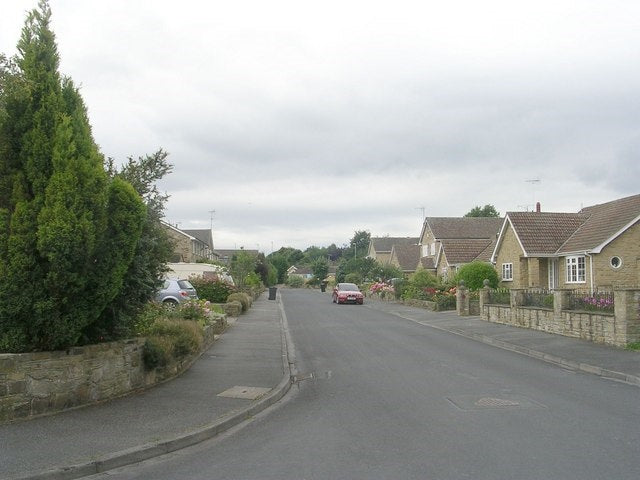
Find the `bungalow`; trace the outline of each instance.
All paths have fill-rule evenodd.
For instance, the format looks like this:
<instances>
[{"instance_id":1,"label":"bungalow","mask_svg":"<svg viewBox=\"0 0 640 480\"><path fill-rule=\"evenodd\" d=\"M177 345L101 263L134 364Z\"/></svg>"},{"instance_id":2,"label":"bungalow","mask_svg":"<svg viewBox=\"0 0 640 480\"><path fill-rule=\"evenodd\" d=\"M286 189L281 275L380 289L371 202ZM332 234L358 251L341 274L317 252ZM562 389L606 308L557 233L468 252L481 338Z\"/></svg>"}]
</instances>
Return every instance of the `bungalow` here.
<instances>
[{"instance_id":1,"label":"bungalow","mask_svg":"<svg viewBox=\"0 0 640 480\"><path fill-rule=\"evenodd\" d=\"M213 242L210 229L205 231L209 234L204 234L202 230L182 230L166 222L162 222L162 226L174 245L174 250L171 258L171 262L187 262L208 261L217 260L217 256L213 250Z\"/></svg>"},{"instance_id":2,"label":"bungalow","mask_svg":"<svg viewBox=\"0 0 640 480\"><path fill-rule=\"evenodd\" d=\"M640 194L584 208L576 213L562 213L542 212L538 204L535 212L508 212L504 220L491 259L496 268L503 285L512 288L542 287L593 291L625 286L637 287L640 283Z\"/></svg>"},{"instance_id":3,"label":"bungalow","mask_svg":"<svg viewBox=\"0 0 640 480\"><path fill-rule=\"evenodd\" d=\"M489 217L427 217L424 222L419 241L421 260L423 266L444 279L451 279L462 265L478 260L489 262L498 233L503 222L503 218Z\"/></svg>"},{"instance_id":4,"label":"bungalow","mask_svg":"<svg viewBox=\"0 0 640 480\"><path fill-rule=\"evenodd\" d=\"M383 264L389 264L391 260L392 249L396 245L418 245L418 238L414 237L372 237L370 240L367 256Z\"/></svg>"}]
</instances>

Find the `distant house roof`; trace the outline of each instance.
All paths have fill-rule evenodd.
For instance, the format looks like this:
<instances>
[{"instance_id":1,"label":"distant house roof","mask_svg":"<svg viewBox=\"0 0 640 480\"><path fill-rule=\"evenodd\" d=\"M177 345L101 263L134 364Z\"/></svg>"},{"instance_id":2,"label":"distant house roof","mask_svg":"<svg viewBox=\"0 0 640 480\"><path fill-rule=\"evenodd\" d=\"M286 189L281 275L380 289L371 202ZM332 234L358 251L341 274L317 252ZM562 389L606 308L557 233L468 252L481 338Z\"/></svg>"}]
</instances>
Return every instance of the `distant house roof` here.
<instances>
[{"instance_id":1,"label":"distant house roof","mask_svg":"<svg viewBox=\"0 0 640 480\"><path fill-rule=\"evenodd\" d=\"M425 229L429 228L433 234L434 238L438 240L445 239L488 239L495 238L503 222L503 218L497 217L427 217L424 222L422 232L420 238L423 237Z\"/></svg>"},{"instance_id":2,"label":"distant house roof","mask_svg":"<svg viewBox=\"0 0 640 480\"><path fill-rule=\"evenodd\" d=\"M170 230L191 240L197 240L197 238L183 230L182 230L175 226L163 221L161 221L161 225Z\"/></svg>"},{"instance_id":3,"label":"distant house roof","mask_svg":"<svg viewBox=\"0 0 640 480\"><path fill-rule=\"evenodd\" d=\"M480 238L478 239L441 239L442 248L446 256L447 262L450 265L469 263L475 260L489 261L492 250L489 250L488 255L486 253L489 248L493 244L493 240Z\"/></svg>"},{"instance_id":4,"label":"distant house roof","mask_svg":"<svg viewBox=\"0 0 640 480\"><path fill-rule=\"evenodd\" d=\"M292 265L287 269L287 273L290 275L296 275L304 277L309 277L313 276L313 272L311 268L307 266L303 266L297 267L299 266Z\"/></svg>"},{"instance_id":5,"label":"distant house roof","mask_svg":"<svg viewBox=\"0 0 640 480\"><path fill-rule=\"evenodd\" d=\"M213 250L213 237L211 229L184 229L182 231L196 238L207 245Z\"/></svg>"},{"instance_id":6,"label":"distant house roof","mask_svg":"<svg viewBox=\"0 0 640 480\"><path fill-rule=\"evenodd\" d=\"M230 258L239 253L242 252L248 253L248 254L257 256L260 252L258 250L238 249L217 249L215 250L220 256L221 257L225 257Z\"/></svg>"},{"instance_id":7,"label":"distant house roof","mask_svg":"<svg viewBox=\"0 0 640 480\"><path fill-rule=\"evenodd\" d=\"M415 272L421 261L420 256L420 245L400 245L402 244L392 246L392 257L396 258L401 269L405 272Z\"/></svg>"},{"instance_id":8,"label":"distant house roof","mask_svg":"<svg viewBox=\"0 0 640 480\"><path fill-rule=\"evenodd\" d=\"M370 240L376 252L391 252L393 245L415 245L418 243L419 239L415 237L372 237Z\"/></svg>"}]
</instances>

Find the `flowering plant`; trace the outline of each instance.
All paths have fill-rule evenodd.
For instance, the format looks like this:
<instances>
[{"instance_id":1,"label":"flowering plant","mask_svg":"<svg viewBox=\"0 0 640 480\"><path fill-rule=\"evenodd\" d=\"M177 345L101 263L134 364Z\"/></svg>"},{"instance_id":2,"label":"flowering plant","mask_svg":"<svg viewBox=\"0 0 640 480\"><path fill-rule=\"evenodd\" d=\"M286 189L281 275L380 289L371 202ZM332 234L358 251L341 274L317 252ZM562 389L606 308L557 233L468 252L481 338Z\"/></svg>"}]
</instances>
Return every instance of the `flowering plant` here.
<instances>
[{"instance_id":1,"label":"flowering plant","mask_svg":"<svg viewBox=\"0 0 640 480\"><path fill-rule=\"evenodd\" d=\"M614 312L614 301L612 295L602 294L595 294L587 296L584 297L576 298L576 303L584 309L587 310L598 310L608 312Z\"/></svg>"},{"instance_id":2,"label":"flowering plant","mask_svg":"<svg viewBox=\"0 0 640 480\"><path fill-rule=\"evenodd\" d=\"M378 294L382 299L388 294L392 295L395 294L395 290L393 286L384 282L375 282L370 286L369 291L372 294Z\"/></svg>"},{"instance_id":3,"label":"flowering plant","mask_svg":"<svg viewBox=\"0 0 640 480\"><path fill-rule=\"evenodd\" d=\"M210 302L207 300L189 300L189 301L181 303L177 314L182 318L188 320L193 320L198 321L203 324L207 322L212 311Z\"/></svg>"}]
</instances>

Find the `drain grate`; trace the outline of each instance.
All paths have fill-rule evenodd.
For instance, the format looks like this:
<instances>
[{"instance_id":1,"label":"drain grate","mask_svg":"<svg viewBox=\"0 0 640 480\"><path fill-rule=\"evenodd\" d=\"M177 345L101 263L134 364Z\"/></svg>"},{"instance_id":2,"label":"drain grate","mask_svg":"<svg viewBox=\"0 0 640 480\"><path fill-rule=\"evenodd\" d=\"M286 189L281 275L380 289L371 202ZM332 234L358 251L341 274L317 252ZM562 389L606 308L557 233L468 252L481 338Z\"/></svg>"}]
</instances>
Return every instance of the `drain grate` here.
<instances>
[{"instance_id":1,"label":"drain grate","mask_svg":"<svg viewBox=\"0 0 640 480\"><path fill-rule=\"evenodd\" d=\"M488 397L484 397L476 401L474 405L481 407L507 407L520 406L520 402L512 400L497 398Z\"/></svg>"}]
</instances>

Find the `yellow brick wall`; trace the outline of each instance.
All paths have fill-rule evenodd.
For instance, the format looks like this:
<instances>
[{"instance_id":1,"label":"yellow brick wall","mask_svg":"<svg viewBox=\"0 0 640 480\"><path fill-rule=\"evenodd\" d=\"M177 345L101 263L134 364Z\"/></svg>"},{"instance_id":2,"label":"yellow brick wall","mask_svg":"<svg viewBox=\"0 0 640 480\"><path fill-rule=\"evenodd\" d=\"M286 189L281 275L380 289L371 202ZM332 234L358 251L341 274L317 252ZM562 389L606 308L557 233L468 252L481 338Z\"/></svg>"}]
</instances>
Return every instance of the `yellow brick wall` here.
<instances>
[{"instance_id":1,"label":"yellow brick wall","mask_svg":"<svg viewBox=\"0 0 640 480\"><path fill-rule=\"evenodd\" d=\"M558 260L559 273L558 284L558 288L562 289L585 290L590 290L591 286L591 260L587 255L585 258L585 283L567 283L567 274L566 257L560 257Z\"/></svg>"},{"instance_id":2,"label":"yellow brick wall","mask_svg":"<svg viewBox=\"0 0 640 480\"><path fill-rule=\"evenodd\" d=\"M502 263L513 263L513 281L500 282L502 287L513 288L525 288L527 281L526 259L521 260L523 253L516 236L511 226L507 223L503 236L502 241L497 252L495 268L496 268L500 280L502 275Z\"/></svg>"},{"instance_id":3,"label":"yellow brick wall","mask_svg":"<svg viewBox=\"0 0 640 480\"><path fill-rule=\"evenodd\" d=\"M380 253L382 252L376 252L375 256L375 260L383 264L389 264L391 259L391 254L390 252L386 252Z\"/></svg>"},{"instance_id":4,"label":"yellow brick wall","mask_svg":"<svg viewBox=\"0 0 640 480\"><path fill-rule=\"evenodd\" d=\"M594 284L599 287L613 287L617 286L632 287L640 286L640 223L637 223L604 248L600 254L593 255L594 267ZM615 269L610 265L610 260L613 256L618 256L622 261L621 268Z\"/></svg>"},{"instance_id":5,"label":"yellow brick wall","mask_svg":"<svg viewBox=\"0 0 640 480\"><path fill-rule=\"evenodd\" d=\"M174 245L173 256L172 261L177 262L192 262L192 251L191 240L183 235L170 228L164 228Z\"/></svg>"}]
</instances>

